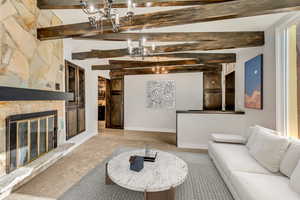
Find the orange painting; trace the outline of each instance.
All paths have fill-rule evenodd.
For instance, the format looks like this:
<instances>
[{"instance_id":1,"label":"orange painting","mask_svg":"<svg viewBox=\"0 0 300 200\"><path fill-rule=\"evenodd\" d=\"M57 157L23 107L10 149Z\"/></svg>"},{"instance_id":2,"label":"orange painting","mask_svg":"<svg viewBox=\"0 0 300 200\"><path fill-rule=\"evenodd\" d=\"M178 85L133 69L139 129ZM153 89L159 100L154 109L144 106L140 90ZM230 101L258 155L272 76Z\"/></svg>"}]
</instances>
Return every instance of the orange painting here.
<instances>
[{"instance_id":1,"label":"orange painting","mask_svg":"<svg viewBox=\"0 0 300 200\"><path fill-rule=\"evenodd\" d=\"M262 109L263 107L262 102L263 104L263 55L260 55L246 62L245 67L245 107L247 108L258 109Z\"/></svg>"}]
</instances>

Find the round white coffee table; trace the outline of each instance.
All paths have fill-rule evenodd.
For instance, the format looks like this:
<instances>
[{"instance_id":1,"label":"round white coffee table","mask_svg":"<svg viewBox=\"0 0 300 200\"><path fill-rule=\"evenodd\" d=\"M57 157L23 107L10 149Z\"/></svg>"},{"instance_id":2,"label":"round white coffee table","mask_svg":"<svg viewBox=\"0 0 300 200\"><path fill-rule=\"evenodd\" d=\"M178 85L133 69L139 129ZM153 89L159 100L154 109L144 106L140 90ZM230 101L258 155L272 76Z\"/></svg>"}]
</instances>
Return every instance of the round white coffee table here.
<instances>
[{"instance_id":1,"label":"round white coffee table","mask_svg":"<svg viewBox=\"0 0 300 200\"><path fill-rule=\"evenodd\" d=\"M131 171L130 168L129 158L134 155L145 156L145 150L135 150L137 151L126 152L119 155L111 159L107 164L106 183L109 184L115 183L116 184L127 189L135 191L144 192L144 196L146 200L152 200L156 199L171 200L175 199L175 188L180 185L186 180L188 172L188 167L186 163L181 159L174 155L169 153L157 150L152 150L152 152L158 152L157 157L155 162L144 162L144 168L139 172Z\"/></svg>"}]
</instances>

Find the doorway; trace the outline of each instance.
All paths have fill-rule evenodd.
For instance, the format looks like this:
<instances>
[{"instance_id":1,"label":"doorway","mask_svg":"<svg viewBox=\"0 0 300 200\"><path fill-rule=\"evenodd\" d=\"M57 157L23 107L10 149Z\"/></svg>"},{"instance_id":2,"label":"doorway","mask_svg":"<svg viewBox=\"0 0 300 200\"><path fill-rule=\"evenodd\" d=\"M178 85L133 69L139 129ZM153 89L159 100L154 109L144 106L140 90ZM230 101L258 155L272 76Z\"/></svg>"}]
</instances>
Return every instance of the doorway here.
<instances>
[{"instance_id":1,"label":"doorway","mask_svg":"<svg viewBox=\"0 0 300 200\"><path fill-rule=\"evenodd\" d=\"M109 124L110 118L109 116L110 112L109 107L110 109L109 103L110 103L109 99L110 93L110 80L102 77L98 77L98 129L101 129L108 128L107 124Z\"/></svg>"},{"instance_id":2,"label":"doorway","mask_svg":"<svg viewBox=\"0 0 300 200\"><path fill-rule=\"evenodd\" d=\"M123 78L115 78L110 80L102 77L98 77L98 129L110 128L117 129L123 129L123 122L124 124L123 115L123 109L124 111L123 96L124 86Z\"/></svg>"}]
</instances>

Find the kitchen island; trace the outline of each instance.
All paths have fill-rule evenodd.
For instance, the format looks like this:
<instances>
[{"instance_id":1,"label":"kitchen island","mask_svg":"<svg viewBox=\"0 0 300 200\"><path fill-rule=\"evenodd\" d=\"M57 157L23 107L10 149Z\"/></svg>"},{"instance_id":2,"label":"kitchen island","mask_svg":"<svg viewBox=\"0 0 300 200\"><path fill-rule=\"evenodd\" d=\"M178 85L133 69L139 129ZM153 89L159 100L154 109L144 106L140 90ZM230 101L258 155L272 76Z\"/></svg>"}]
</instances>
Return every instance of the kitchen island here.
<instances>
[{"instance_id":1,"label":"kitchen island","mask_svg":"<svg viewBox=\"0 0 300 200\"><path fill-rule=\"evenodd\" d=\"M178 110L176 113L176 123L177 121L176 129L177 143L177 147L182 148L207 149L208 143L210 139L212 133L237 134L244 135L245 127L245 113L241 111L222 111L200 110Z\"/></svg>"}]
</instances>

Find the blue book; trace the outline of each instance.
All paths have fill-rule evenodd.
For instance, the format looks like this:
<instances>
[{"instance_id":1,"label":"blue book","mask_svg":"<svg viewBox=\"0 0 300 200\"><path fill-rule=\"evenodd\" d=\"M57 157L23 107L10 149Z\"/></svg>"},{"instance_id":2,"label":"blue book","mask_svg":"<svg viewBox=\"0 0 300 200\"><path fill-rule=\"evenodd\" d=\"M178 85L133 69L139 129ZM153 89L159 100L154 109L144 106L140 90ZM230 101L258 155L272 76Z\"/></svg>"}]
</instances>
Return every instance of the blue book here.
<instances>
[{"instance_id":1,"label":"blue book","mask_svg":"<svg viewBox=\"0 0 300 200\"><path fill-rule=\"evenodd\" d=\"M138 156L131 156L129 161L130 163L130 170L138 172L142 170L144 167L144 157Z\"/></svg>"}]
</instances>

